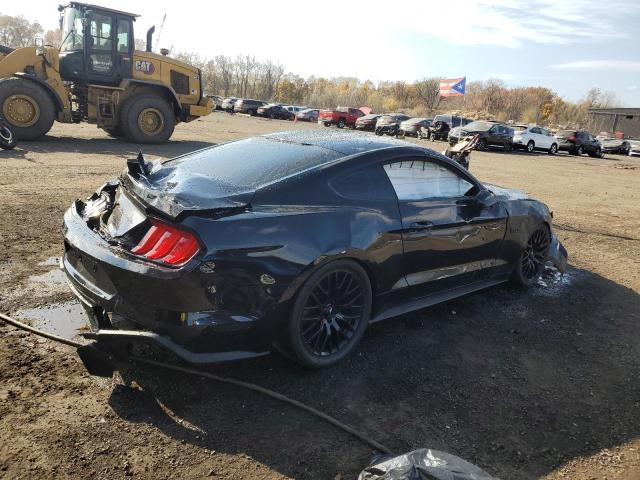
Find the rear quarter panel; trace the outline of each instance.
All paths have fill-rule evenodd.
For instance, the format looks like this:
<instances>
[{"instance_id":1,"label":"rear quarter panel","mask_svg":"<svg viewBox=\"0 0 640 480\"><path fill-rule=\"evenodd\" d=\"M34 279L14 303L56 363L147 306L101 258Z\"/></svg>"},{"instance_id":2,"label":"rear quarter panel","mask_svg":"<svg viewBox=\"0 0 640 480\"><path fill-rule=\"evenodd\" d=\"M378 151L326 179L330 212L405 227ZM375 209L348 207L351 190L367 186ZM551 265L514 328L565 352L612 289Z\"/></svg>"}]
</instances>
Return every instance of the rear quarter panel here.
<instances>
[{"instance_id":1,"label":"rear quarter panel","mask_svg":"<svg viewBox=\"0 0 640 480\"><path fill-rule=\"evenodd\" d=\"M334 186L344 177L351 175L352 170L328 169L321 172L294 178L257 192L252 202L251 210L241 214L215 220L196 217L186 218L185 223L196 230L207 247L206 259L214 261L217 265L243 269L248 282L258 282L261 275L268 274L274 278L282 301L289 300L308 276L320 265L341 258L350 258L361 264L369 275L375 295L385 293L403 277L402 258L401 221L395 195L384 175L389 190L379 193L379 200L364 200L341 195Z\"/></svg>"}]
</instances>

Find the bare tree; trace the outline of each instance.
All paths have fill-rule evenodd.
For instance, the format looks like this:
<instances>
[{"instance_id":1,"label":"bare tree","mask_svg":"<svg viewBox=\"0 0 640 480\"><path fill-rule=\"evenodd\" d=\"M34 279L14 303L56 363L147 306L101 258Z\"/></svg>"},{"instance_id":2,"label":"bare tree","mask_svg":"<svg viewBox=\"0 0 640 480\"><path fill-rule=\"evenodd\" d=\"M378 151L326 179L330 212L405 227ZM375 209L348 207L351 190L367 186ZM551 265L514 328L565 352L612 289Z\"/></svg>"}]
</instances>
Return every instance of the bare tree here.
<instances>
[{"instance_id":1,"label":"bare tree","mask_svg":"<svg viewBox=\"0 0 640 480\"><path fill-rule=\"evenodd\" d=\"M29 46L34 44L35 38L43 35L43 27L37 22L31 23L21 15L16 17L5 15L0 15L0 45L8 46L12 48L17 48Z\"/></svg>"}]
</instances>

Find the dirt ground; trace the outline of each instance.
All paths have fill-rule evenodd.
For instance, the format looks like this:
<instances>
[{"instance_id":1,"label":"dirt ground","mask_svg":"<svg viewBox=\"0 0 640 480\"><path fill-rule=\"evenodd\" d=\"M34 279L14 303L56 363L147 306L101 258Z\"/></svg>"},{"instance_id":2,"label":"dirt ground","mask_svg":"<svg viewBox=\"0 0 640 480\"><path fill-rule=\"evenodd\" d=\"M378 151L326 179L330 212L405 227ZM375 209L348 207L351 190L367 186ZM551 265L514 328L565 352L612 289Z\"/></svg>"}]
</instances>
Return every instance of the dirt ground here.
<instances>
[{"instance_id":1,"label":"dirt ground","mask_svg":"<svg viewBox=\"0 0 640 480\"><path fill-rule=\"evenodd\" d=\"M277 354L252 361L209 367L209 371L267 386L320 409L353 426L399 453L425 446L457 454L503 479L640 479L640 219L640 160L623 157L604 158L473 152L470 170L483 181L522 189L548 204L554 212L558 235L569 252L571 266L564 278L552 277L526 294L506 284L369 328L356 355L332 369L315 372L303 370ZM88 376L73 350L0 325L0 478L95 478L352 479L372 459L372 448L315 418L257 394L195 378L147 368L108 380ZM60 229L63 212L75 198L87 196L106 180L117 175L139 147L110 138L91 125L57 125L43 141L24 143L12 152L0 152L0 311L19 316L22 310L74 300L52 268L61 251ZM191 124L179 126L170 144L143 148L148 156L169 157L209 145L266 132L319 126L215 113ZM444 143L422 143L443 150ZM74 311L72 302L61 307Z\"/></svg>"}]
</instances>

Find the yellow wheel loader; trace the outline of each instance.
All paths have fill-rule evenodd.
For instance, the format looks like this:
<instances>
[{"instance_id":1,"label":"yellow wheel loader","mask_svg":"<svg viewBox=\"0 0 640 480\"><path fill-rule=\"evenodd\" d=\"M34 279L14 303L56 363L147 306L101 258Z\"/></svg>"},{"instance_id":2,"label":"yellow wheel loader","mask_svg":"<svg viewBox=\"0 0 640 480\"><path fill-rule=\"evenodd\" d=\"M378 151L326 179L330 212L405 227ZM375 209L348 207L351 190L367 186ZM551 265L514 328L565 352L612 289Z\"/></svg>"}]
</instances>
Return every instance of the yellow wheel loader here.
<instances>
[{"instance_id":1,"label":"yellow wheel loader","mask_svg":"<svg viewBox=\"0 0 640 480\"><path fill-rule=\"evenodd\" d=\"M201 71L193 66L166 56L167 50L162 50L163 55L152 53L153 26L147 33L146 51L136 51L133 24L137 15L82 3L72 2L59 8L61 15L62 43L60 49L48 45L13 49L0 45L0 113L13 128L19 140L34 140L46 134L55 120L62 122L87 122L95 124L111 135L139 143L159 143L167 141L171 136L177 122L188 122L212 112L212 101L204 95Z\"/></svg>"}]
</instances>

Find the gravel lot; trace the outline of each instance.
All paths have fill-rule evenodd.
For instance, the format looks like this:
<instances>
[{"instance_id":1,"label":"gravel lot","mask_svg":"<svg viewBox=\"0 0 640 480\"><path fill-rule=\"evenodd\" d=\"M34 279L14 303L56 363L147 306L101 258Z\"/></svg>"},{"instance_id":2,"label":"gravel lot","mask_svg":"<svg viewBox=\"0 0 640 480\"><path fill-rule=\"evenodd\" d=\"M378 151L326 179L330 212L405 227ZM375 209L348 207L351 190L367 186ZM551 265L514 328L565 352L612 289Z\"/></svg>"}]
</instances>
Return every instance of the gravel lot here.
<instances>
[{"instance_id":1,"label":"gravel lot","mask_svg":"<svg viewBox=\"0 0 640 480\"><path fill-rule=\"evenodd\" d=\"M503 479L640 479L640 199L640 159L612 156L603 159L494 151L472 153L471 170L482 181L521 189L548 204L554 212L558 235L569 252L571 266L565 277L551 276L527 294L505 285L370 327L356 355L333 369L316 372L305 371L278 355L247 362L210 367L210 371L270 387L331 414L398 452L428 446L459 455ZM0 478L100 478L353 479L374 455L370 448L319 420L245 390L147 368L108 380L88 376L72 350L0 326ZM22 310L54 305L74 316L73 298L52 268L61 251L60 225L63 212L75 198L87 196L106 180L117 175L139 147L110 138L91 125L57 125L43 141L21 144L15 151L0 153L0 311L23 316ZM146 155L168 157L221 142L272 131L320 127L314 125L215 113L191 124L178 126L170 144L143 148ZM419 142L443 151L445 143Z\"/></svg>"}]
</instances>

